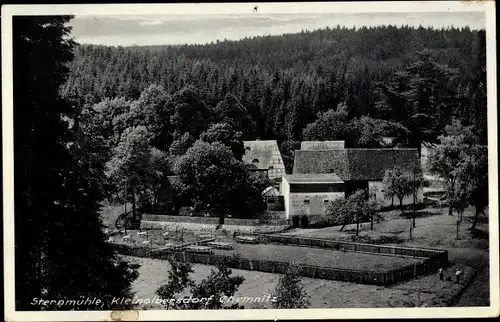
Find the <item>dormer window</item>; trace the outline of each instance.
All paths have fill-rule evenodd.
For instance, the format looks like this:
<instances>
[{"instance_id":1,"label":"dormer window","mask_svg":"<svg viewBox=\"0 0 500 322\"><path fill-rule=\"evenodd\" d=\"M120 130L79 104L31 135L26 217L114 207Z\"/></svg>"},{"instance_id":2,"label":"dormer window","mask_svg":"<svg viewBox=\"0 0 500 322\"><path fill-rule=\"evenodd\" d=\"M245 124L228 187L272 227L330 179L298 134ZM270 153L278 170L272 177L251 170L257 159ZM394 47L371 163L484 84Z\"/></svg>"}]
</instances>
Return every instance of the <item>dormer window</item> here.
<instances>
[{"instance_id":1,"label":"dormer window","mask_svg":"<svg viewBox=\"0 0 500 322\"><path fill-rule=\"evenodd\" d=\"M252 160L252 163L259 163L259 160L255 158L255 159Z\"/></svg>"}]
</instances>

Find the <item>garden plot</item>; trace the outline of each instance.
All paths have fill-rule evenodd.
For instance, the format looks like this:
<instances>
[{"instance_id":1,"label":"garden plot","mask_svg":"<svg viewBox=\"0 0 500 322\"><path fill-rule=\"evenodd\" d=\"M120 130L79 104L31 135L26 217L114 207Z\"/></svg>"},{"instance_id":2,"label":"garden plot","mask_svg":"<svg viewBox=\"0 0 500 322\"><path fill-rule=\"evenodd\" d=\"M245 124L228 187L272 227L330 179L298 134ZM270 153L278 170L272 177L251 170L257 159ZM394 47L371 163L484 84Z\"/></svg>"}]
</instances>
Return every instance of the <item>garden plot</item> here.
<instances>
[{"instance_id":1,"label":"garden plot","mask_svg":"<svg viewBox=\"0 0 500 322\"><path fill-rule=\"evenodd\" d=\"M163 248L169 246L173 246L192 243L199 241L208 240L216 237L215 233L203 232L198 233L184 230L171 231L153 230L142 231L134 230L127 230L126 233L112 235L109 241L116 244L122 244L138 246L148 246L154 249ZM219 235L218 239L221 239Z\"/></svg>"},{"instance_id":2,"label":"garden plot","mask_svg":"<svg viewBox=\"0 0 500 322\"><path fill-rule=\"evenodd\" d=\"M232 252L240 255L244 258L259 260L270 260L283 262L296 263L300 265L312 265L324 267L329 267L342 269L376 271L384 271L423 261L423 259L407 258L391 256L385 256L355 252L347 252L324 249L305 247L284 245L268 244L261 244L255 245L234 243ZM214 254L228 254L228 251L223 251L216 249Z\"/></svg>"}]
</instances>

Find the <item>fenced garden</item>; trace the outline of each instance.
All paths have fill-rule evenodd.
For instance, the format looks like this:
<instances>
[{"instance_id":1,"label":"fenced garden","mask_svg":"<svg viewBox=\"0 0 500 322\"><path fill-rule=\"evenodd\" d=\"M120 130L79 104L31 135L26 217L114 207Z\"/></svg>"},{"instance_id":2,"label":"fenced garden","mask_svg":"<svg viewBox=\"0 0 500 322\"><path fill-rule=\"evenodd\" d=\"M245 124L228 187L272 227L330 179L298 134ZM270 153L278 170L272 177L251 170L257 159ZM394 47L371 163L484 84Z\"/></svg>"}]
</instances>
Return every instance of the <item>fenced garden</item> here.
<instances>
[{"instance_id":1,"label":"fenced garden","mask_svg":"<svg viewBox=\"0 0 500 322\"><path fill-rule=\"evenodd\" d=\"M111 241L118 253L125 255L163 259L173 256L179 260L208 265L212 265L222 259L229 260L231 268L284 274L291 263L301 266L301 275L307 277L380 285L390 285L425 274L434 273L440 268L445 268L449 264L447 251L440 250L354 243L315 238L303 238L292 236L257 234L253 237L257 244L236 242L235 235L228 235L218 232L216 234L186 233L179 240L179 232L150 231L132 232L127 236L135 236L117 242ZM214 243L219 243L229 247L216 247Z\"/></svg>"}]
</instances>

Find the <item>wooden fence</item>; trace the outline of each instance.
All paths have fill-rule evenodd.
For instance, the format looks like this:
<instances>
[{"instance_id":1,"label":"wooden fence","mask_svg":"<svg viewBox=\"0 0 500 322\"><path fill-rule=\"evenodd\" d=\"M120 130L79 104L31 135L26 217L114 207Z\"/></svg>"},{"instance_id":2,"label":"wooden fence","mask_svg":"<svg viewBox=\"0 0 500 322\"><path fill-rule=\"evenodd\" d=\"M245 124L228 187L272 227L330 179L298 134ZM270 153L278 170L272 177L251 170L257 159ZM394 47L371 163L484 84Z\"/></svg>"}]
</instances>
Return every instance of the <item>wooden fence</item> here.
<instances>
[{"instance_id":1,"label":"wooden fence","mask_svg":"<svg viewBox=\"0 0 500 322\"><path fill-rule=\"evenodd\" d=\"M447 251L427 250L421 250L424 252L434 252L432 257L424 259L420 262L412 264L402 267L385 271L351 270L342 269L331 267L325 267L310 265L300 265L301 269L301 276L366 284L371 284L385 286L390 285L425 274L434 273L440 268L445 268L448 264L448 260ZM209 265L215 265L218 261L225 260L231 268L284 274L287 270L290 264L286 262L273 261L269 260L253 260L245 258L235 258L231 256L211 254L197 254L167 250L153 250L144 247L127 245L114 245L115 250L119 253L125 255L161 259L165 260L172 256L181 261ZM389 246L380 246L370 245L376 247L386 248ZM405 251L394 251L397 254Z\"/></svg>"},{"instance_id":2,"label":"wooden fence","mask_svg":"<svg viewBox=\"0 0 500 322\"><path fill-rule=\"evenodd\" d=\"M262 242L296 245L337 250L345 251L371 253L381 255L403 256L407 257L424 258L432 258L438 256L447 262L448 255L446 250L441 250L421 248L416 248L392 246L360 243L339 241L323 238L308 238L285 235L261 234L257 234Z\"/></svg>"},{"instance_id":3,"label":"wooden fence","mask_svg":"<svg viewBox=\"0 0 500 322\"><path fill-rule=\"evenodd\" d=\"M215 265L220 261L226 261L229 267L236 269L265 272L272 273L285 274L290 266L289 262L283 262L267 260L258 260L243 258L235 258L227 255L209 254L201 254L185 252L179 252L167 250L153 250L142 247L131 247L128 245L114 245L115 250L119 253L123 255L152 258L166 260L172 255L176 260L207 265ZM383 278L384 272L353 270L349 270L336 268L315 266L311 265L300 265L300 275L306 277L345 281L358 283L380 285L385 285Z\"/></svg>"}]
</instances>

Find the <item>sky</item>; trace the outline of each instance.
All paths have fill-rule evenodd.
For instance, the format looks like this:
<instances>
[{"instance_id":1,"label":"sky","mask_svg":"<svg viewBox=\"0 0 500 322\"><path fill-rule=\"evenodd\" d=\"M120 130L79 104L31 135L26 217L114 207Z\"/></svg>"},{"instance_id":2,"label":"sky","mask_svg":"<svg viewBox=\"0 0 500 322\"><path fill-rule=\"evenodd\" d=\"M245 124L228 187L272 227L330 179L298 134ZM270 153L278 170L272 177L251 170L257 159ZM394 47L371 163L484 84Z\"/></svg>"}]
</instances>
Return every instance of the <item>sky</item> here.
<instances>
[{"instance_id":1,"label":"sky","mask_svg":"<svg viewBox=\"0 0 500 322\"><path fill-rule=\"evenodd\" d=\"M467 26L472 29L485 29L485 16L484 12L463 12L379 13L271 13L234 14L134 15L76 15L70 24L73 28L72 35L78 43L120 46L131 46L181 44L203 44L225 39L230 40L236 40L248 37L263 35L276 35L288 33L296 33L302 30L312 30L329 27L333 28L337 25L351 27L388 25L430 26L437 28L452 26L457 27L463 27Z\"/></svg>"}]
</instances>

